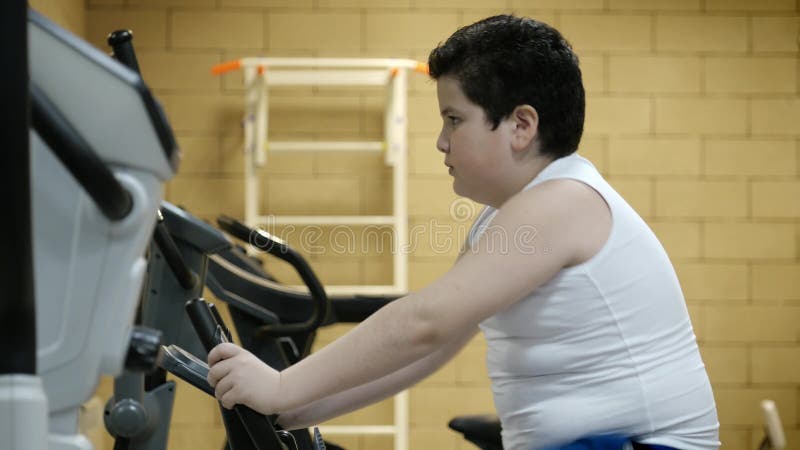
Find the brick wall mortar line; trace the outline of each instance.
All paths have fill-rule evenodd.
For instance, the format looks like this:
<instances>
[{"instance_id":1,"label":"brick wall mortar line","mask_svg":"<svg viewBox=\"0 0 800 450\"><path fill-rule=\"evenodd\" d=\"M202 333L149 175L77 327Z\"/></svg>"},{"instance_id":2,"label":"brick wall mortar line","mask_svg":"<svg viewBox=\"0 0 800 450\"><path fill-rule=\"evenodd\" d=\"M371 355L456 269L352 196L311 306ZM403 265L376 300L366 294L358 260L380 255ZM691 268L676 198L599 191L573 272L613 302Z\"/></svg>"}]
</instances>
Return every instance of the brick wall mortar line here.
<instances>
[{"instance_id":1,"label":"brick wall mortar line","mask_svg":"<svg viewBox=\"0 0 800 450\"><path fill-rule=\"evenodd\" d=\"M125 4L121 5L112 5L97 4L93 5L87 5L85 11L87 13L98 11L122 11L126 10Z\"/></svg>"},{"instance_id":2,"label":"brick wall mortar line","mask_svg":"<svg viewBox=\"0 0 800 450\"><path fill-rule=\"evenodd\" d=\"M753 97L749 95L746 99L745 111L745 115L746 135L748 138L752 138L754 133L753 132Z\"/></svg>"},{"instance_id":3,"label":"brick wall mortar line","mask_svg":"<svg viewBox=\"0 0 800 450\"><path fill-rule=\"evenodd\" d=\"M752 221L754 217L753 211L754 207L753 200L753 191L754 187L752 179L748 177L745 182L747 186L745 193L746 196L745 201L746 205L747 217Z\"/></svg>"},{"instance_id":4,"label":"brick wall mortar line","mask_svg":"<svg viewBox=\"0 0 800 450\"><path fill-rule=\"evenodd\" d=\"M707 146L706 146L708 137L704 136L700 138L699 167L700 173L703 179L707 179L705 175L707 172L707 167L706 169L707 164L706 160Z\"/></svg>"},{"instance_id":5,"label":"brick wall mortar line","mask_svg":"<svg viewBox=\"0 0 800 450\"><path fill-rule=\"evenodd\" d=\"M610 140L608 136L605 136L601 139L602 145L601 153L603 158L603 165L602 169L604 174L608 174L610 165L609 161L610 149Z\"/></svg>"},{"instance_id":6,"label":"brick wall mortar line","mask_svg":"<svg viewBox=\"0 0 800 450\"><path fill-rule=\"evenodd\" d=\"M270 9L264 9L261 14L262 22L262 41L261 45L265 53L270 49L269 26L270 13Z\"/></svg>"},{"instance_id":7,"label":"brick wall mortar line","mask_svg":"<svg viewBox=\"0 0 800 450\"><path fill-rule=\"evenodd\" d=\"M796 175L800 176L800 137L795 138L796 154L796 161L797 165L796 170Z\"/></svg>"},{"instance_id":8,"label":"brick wall mortar line","mask_svg":"<svg viewBox=\"0 0 800 450\"><path fill-rule=\"evenodd\" d=\"M753 281L754 277L754 269L753 267L754 263L752 260L748 260L747 265L747 291L748 305L755 305L754 296L754 285Z\"/></svg>"},{"instance_id":9,"label":"brick wall mortar line","mask_svg":"<svg viewBox=\"0 0 800 450\"><path fill-rule=\"evenodd\" d=\"M706 235L706 222L702 220L699 221L699 262L704 262L707 260L706 253L705 237Z\"/></svg>"},{"instance_id":10,"label":"brick wall mortar line","mask_svg":"<svg viewBox=\"0 0 800 450\"><path fill-rule=\"evenodd\" d=\"M800 53L796 53L795 56L797 69L796 70L796 76L795 93L796 97L800 92Z\"/></svg>"},{"instance_id":11,"label":"brick wall mortar line","mask_svg":"<svg viewBox=\"0 0 800 450\"><path fill-rule=\"evenodd\" d=\"M652 218L658 217L657 210L658 212L657 204L656 181L656 177L654 176L649 177L650 193L650 210L648 215L651 219L647 220L652 220Z\"/></svg>"},{"instance_id":12,"label":"brick wall mortar line","mask_svg":"<svg viewBox=\"0 0 800 450\"><path fill-rule=\"evenodd\" d=\"M367 8L360 8L359 12L360 18L360 25L361 27L359 41L360 39L360 50L362 53L366 52L368 47L367 44Z\"/></svg>"},{"instance_id":13,"label":"brick wall mortar line","mask_svg":"<svg viewBox=\"0 0 800 450\"><path fill-rule=\"evenodd\" d=\"M173 48L172 44L173 36L172 38L173 30L172 24L173 18L173 7L166 7L165 18L166 22L165 27L165 49L170 50Z\"/></svg>"},{"instance_id":14,"label":"brick wall mortar line","mask_svg":"<svg viewBox=\"0 0 800 450\"><path fill-rule=\"evenodd\" d=\"M752 365L753 360L752 355L752 344L748 344L745 351L746 355L747 364L746 365L746 375L745 379L748 385L752 385L753 382Z\"/></svg>"},{"instance_id":15,"label":"brick wall mortar line","mask_svg":"<svg viewBox=\"0 0 800 450\"><path fill-rule=\"evenodd\" d=\"M795 244L795 261L800 261L800 238L797 238ZM797 219L795 228L796 230L795 235L799 237L800 237L800 220L798 220ZM798 336L798 339L800 339L800 336Z\"/></svg>"},{"instance_id":16,"label":"brick wall mortar line","mask_svg":"<svg viewBox=\"0 0 800 450\"><path fill-rule=\"evenodd\" d=\"M704 217L688 216L684 217L666 216L659 216L658 219L673 219L696 220L704 220L705 223L709 225L773 225L790 225L796 223L797 219L789 218L759 217L751 219L744 217ZM782 260L786 260L786 258L776 258Z\"/></svg>"},{"instance_id":17,"label":"brick wall mortar line","mask_svg":"<svg viewBox=\"0 0 800 450\"><path fill-rule=\"evenodd\" d=\"M657 52L657 19L658 13L654 11L651 11L650 18L650 49L651 49L650 53L653 54Z\"/></svg>"},{"instance_id":18,"label":"brick wall mortar line","mask_svg":"<svg viewBox=\"0 0 800 450\"><path fill-rule=\"evenodd\" d=\"M704 97L707 93L706 84L706 76L707 56L701 53L700 58L700 69L699 73L700 83L700 95Z\"/></svg>"}]
</instances>

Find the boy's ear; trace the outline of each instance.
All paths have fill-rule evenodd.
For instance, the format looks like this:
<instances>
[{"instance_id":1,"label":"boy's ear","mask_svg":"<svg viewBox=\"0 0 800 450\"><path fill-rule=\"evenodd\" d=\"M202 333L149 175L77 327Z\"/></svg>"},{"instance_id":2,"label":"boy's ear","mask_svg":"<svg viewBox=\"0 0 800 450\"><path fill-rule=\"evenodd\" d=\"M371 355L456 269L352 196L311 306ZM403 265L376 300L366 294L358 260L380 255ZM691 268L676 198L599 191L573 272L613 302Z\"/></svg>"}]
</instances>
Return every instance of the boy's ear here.
<instances>
[{"instance_id":1,"label":"boy's ear","mask_svg":"<svg viewBox=\"0 0 800 450\"><path fill-rule=\"evenodd\" d=\"M538 133L539 116L537 111L530 105L524 104L516 107L511 114L511 119L514 125L512 140L512 148L515 150L526 150L536 138Z\"/></svg>"}]
</instances>

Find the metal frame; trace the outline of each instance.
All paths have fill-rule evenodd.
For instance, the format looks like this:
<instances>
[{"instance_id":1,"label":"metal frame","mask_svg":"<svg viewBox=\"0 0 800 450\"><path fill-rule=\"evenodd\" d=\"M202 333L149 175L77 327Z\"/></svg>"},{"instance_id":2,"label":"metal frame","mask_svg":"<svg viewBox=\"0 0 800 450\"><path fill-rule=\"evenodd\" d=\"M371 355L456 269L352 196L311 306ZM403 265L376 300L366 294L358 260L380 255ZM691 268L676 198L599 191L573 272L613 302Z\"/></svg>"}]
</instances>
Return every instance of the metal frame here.
<instances>
[{"instance_id":1,"label":"metal frame","mask_svg":"<svg viewBox=\"0 0 800 450\"><path fill-rule=\"evenodd\" d=\"M48 414L47 401L41 378L37 374L36 343L36 322L34 282L30 161L28 36L26 15L28 9L26 0L0 1L0 57L4 62L4 69L0 75L0 88L4 100L0 106L0 137L6 146L0 160L5 173L0 183L0 190L5 200L6 213L4 218L7 223L2 241L4 251L0 256L0 282L4 288L0 298L0 329L4 330L0 346L3 357L0 365L0 450L34 450L48 448Z\"/></svg>"},{"instance_id":2,"label":"metal frame","mask_svg":"<svg viewBox=\"0 0 800 450\"><path fill-rule=\"evenodd\" d=\"M392 225L394 233L393 284L386 286L332 286L328 289L331 294L402 295L408 291L408 268L405 250L408 245L407 179L407 73L409 69L422 71L425 67L413 60L397 59L326 58L245 58L215 67L215 74L238 69L244 70L245 98L244 141L245 222L251 227L266 223L277 224L357 225ZM266 165L268 152L369 151L385 151L385 164L393 169L393 214L389 216L302 216L280 217L263 215L258 211L259 197L259 184L258 169ZM294 86L298 85L353 86L386 86L386 99L384 118L384 142L354 142L332 141L310 142L270 142L268 137L269 123L269 88L277 86Z\"/></svg>"},{"instance_id":3,"label":"metal frame","mask_svg":"<svg viewBox=\"0 0 800 450\"><path fill-rule=\"evenodd\" d=\"M218 74L240 69L244 71L245 98L244 143L245 222L250 226L266 223L277 224L354 225L392 225L394 234L393 263L393 283L389 285L363 286L330 286L325 289L331 295L405 295L408 290L408 263L406 251L408 243L407 174L407 87L409 70L427 72L426 66L415 61L403 59L339 58L246 58L217 65L211 72ZM259 184L258 169L266 165L268 152L383 151L385 164L393 169L393 210L391 216L267 216L259 213ZM269 123L269 89L278 86L295 86L299 85L332 86L385 86L384 137L383 142L270 142L268 137ZM407 450L409 429L408 407L408 392L402 392L394 397L394 425L327 426L320 428L324 434L394 434L394 449Z\"/></svg>"}]
</instances>

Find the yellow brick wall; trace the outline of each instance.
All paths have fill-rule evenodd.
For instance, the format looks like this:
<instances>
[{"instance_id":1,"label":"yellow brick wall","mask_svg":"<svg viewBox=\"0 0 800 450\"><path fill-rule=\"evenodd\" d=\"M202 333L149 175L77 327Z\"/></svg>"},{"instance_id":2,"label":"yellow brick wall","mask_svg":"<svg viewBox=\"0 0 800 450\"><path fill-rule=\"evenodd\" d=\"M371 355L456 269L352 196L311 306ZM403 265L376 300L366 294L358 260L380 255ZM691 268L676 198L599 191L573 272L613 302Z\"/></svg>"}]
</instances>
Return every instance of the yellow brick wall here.
<instances>
[{"instance_id":1,"label":"yellow brick wall","mask_svg":"<svg viewBox=\"0 0 800 450\"><path fill-rule=\"evenodd\" d=\"M116 27L132 27L144 77L164 104L185 155L180 174L167 188L168 198L209 219L221 213L243 216L241 74L215 78L207 72L211 64L244 56L357 56L425 59L430 48L460 26L494 13L511 11L545 20L563 31L581 58L588 98L586 131L581 150L648 221L662 240L679 273L719 407L725 450L753 449L762 435L757 401L766 397L776 399L794 447L800 440L798 412L800 405L800 152L800 100L798 96L798 1L792 0L86 0L86 36L102 49L105 35ZM410 259L410 285L418 289L448 269L469 222L453 212L455 197L434 144L439 125L434 84L417 75L411 78L409 100L409 206L412 237L420 242ZM262 209L274 213L386 214L391 195L390 173L376 156L310 155L271 155L264 176ZM271 137L277 139L374 139L381 134L382 93L370 90L296 88L272 93ZM445 425L456 414L491 411L481 339L476 339L452 362L411 391L411 448L470 449ZM170 449L218 449L222 433L213 402L181 386ZM327 252L309 256L327 284L385 283L391 276L389 255L370 247L351 256ZM337 423L384 423L391 420L391 403L385 402L341 419ZM353 450L390 448L388 437L333 437ZM347 328L342 326L323 332L319 342L328 342ZM293 279L286 267L272 269L285 280Z\"/></svg>"},{"instance_id":2,"label":"yellow brick wall","mask_svg":"<svg viewBox=\"0 0 800 450\"><path fill-rule=\"evenodd\" d=\"M44 15L62 27L81 37L85 37L85 21L86 11L84 7L85 0L28 0L29 7Z\"/></svg>"}]
</instances>

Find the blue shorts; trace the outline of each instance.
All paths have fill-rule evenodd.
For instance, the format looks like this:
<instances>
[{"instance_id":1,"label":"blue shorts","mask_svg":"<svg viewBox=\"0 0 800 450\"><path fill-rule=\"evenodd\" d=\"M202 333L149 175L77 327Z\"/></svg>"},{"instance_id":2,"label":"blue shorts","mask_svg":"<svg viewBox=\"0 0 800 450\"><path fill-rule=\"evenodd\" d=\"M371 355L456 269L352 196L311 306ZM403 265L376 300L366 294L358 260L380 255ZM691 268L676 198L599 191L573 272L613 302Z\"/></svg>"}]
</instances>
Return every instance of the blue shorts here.
<instances>
[{"instance_id":1,"label":"blue shorts","mask_svg":"<svg viewBox=\"0 0 800 450\"><path fill-rule=\"evenodd\" d=\"M549 447L540 450L620 450L629 449L631 444L634 450L679 450L672 447L634 442L630 437L615 435L601 435L599 436L591 436L580 439L566 445Z\"/></svg>"}]
</instances>

